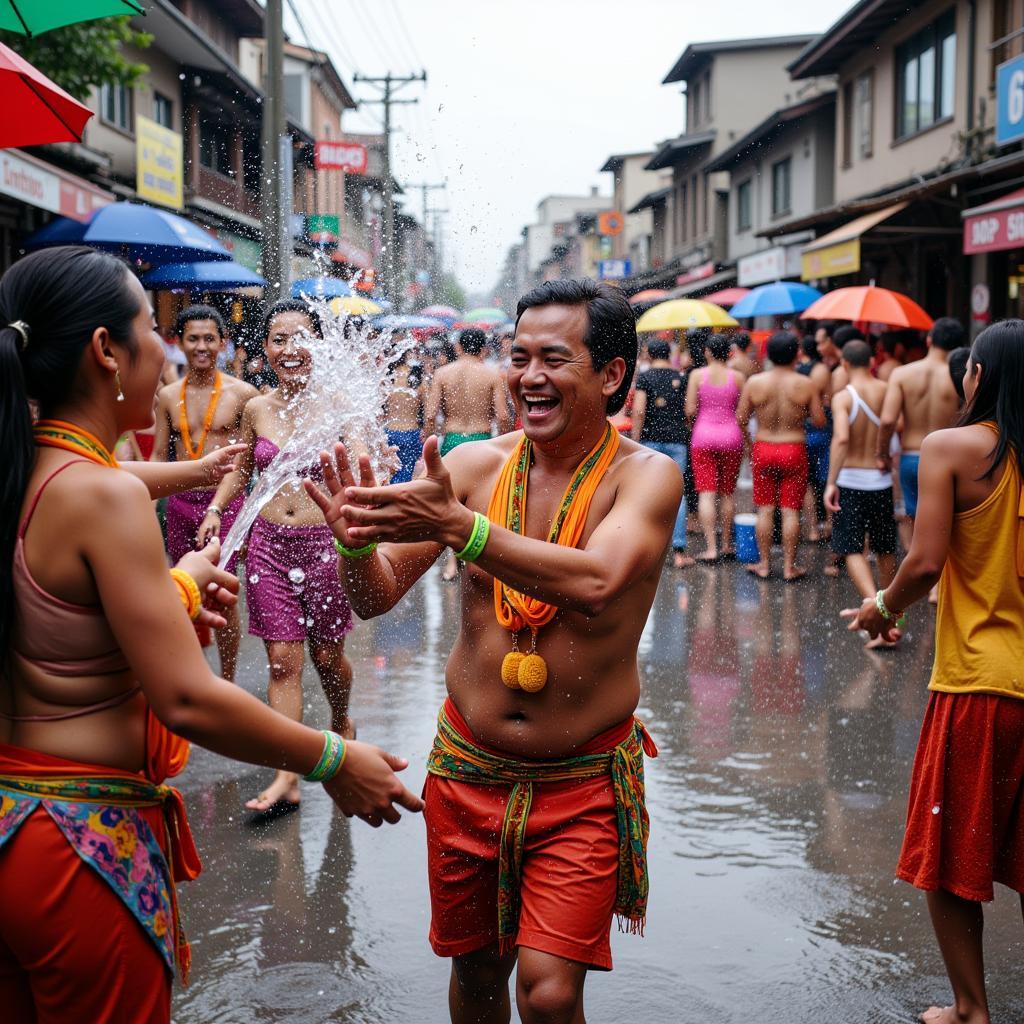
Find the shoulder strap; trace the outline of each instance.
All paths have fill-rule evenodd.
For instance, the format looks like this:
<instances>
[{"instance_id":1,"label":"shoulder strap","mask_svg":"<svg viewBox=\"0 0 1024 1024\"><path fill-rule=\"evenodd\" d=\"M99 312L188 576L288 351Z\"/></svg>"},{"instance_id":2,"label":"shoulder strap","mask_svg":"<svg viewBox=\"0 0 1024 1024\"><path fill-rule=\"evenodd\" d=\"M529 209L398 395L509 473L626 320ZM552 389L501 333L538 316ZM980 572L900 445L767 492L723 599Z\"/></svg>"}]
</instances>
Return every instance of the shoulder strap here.
<instances>
[{"instance_id":1,"label":"shoulder strap","mask_svg":"<svg viewBox=\"0 0 1024 1024\"><path fill-rule=\"evenodd\" d=\"M852 384L848 384L847 387L853 397L854 402L857 408L863 409L865 415L876 427L880 426L880 418L861 397ZM855 418L852 414L850 418L851 424Z\"/></svg>"},{"instance_id":2,"label":"shoulder strap","mask_svg":"<svg viewBox=\"0 0 1024 1024\"><path fill-rule=\"evenodd\" d=\"M19 527L17 538L23 539L26 531L42 494L51 481L70 466L82 463L90 463L88 459L73 459L58 467L46 477L36 490Z\"/></svg>"}]
</instances>

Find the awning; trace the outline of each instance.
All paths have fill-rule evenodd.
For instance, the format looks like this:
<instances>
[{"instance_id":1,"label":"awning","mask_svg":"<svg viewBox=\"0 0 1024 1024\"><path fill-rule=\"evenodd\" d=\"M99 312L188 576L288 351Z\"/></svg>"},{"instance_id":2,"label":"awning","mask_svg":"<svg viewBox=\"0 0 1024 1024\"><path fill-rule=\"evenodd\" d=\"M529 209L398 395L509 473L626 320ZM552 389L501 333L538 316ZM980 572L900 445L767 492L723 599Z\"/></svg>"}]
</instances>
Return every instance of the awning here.
<instances>
[{"instance_id":1,"label":"awning","mask_svg":"<svg viewBox=\"0 0 1024 1024\"><path fill-rule=\"evenodd\" d=\"M364 270L373 267L373 256L341 237L332 256L333 263L346 264Z\"/></svg>"},{"instance_id":2,"label":"awning","mask_svg":"<svg viewBox=\"0 0 1024 1024\"><path fill-rule=\"evenodd\" d=\"M669 291L669 298L679 298L686 297L705 289L712 289L736 280L736 268L728 268L703 278L690 281Z\"/></svg>"},{"instance_id":3,"label":"awning","mask_svg":"<svg viewBox=\"0 0 1024 1024\"><path fill-rule=\"evenodd\" d=\"M673 186L668 186L653 191L646 194L634 205L627 212L631 214L636 213L648 208L652 208L657 205L666 202L673 191Z\"/></svg>"},{"instance_id":4,"label":"awning","mask_svg":"<svg viewBox=\"0 0 1024 1024\"><path fill-rule=\"evenodd\" d=\"M986 253L1024 247L1024 189L1019 189L989 203L963 211L962 215L964 223L963 248L964 254Z\"/></svg>"},{"instance_id":5,"label":"awning","mask_svg":"<svg viewBox=\"0 0 1024 1024\"><path fill-rule=\"evenodd\" d=\"M651 158L644 166L644 170L656 170L670 167L680 160L682 156L695 148L710 145L716 139L716 130L685 134L662 143Z\"/></svg>"},{"instance_id":6,"label":"awning","mask_svg":"<svg viewBox=\"0 0 1024 1024\"><path fill-rule=\"evenodd\" d=\"M860 269L860 241L863 235L880 223L906 208L907 202L901 202L861 216L803 246L801 258L802 270L801 276L804 281L823 279L853 273Z\"/></svg>"},{"instance_id":7,"label":"awning","mask_svg":"<svg viewBox=\"0 0 1024 1024\"><path fill-rule=\"evenodd\" d=\"M35 207L59 214L81 223L87 222L95 211L115 201L113 195L80 178L19 150L10 149L0 152L0 193Z\"/></svg>"}]
</instances>

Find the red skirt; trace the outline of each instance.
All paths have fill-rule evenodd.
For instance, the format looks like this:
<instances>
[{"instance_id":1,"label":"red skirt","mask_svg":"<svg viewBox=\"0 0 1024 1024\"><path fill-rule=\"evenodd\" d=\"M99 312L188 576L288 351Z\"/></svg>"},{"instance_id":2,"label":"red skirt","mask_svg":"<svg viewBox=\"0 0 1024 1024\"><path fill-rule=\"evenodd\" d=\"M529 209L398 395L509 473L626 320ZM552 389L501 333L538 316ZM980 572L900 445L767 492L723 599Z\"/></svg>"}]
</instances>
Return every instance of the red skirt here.
<instances>
[{"instance_id":1,"label":"red skirt","mask_svg":"<svg viewBox=\"0 0 1024 1024\"><path fill-rule=\"evenodd\" d=\"M905 835L896 875L923 891L943 889L970 901L992 901L994 881L1024 893L1024 700L981 693L953 694L933 691L929 699L913 769Z\"/></svg>"}]
</instances>

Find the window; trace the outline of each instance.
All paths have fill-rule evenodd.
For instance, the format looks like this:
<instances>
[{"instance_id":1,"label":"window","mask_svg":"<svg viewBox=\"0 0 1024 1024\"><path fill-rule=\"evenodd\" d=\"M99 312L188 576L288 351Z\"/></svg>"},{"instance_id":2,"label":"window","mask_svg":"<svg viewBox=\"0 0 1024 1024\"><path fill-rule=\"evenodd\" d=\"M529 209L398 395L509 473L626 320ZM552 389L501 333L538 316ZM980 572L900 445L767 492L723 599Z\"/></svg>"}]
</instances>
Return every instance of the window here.
<instances>
[{"instance_id":1,"label":"window","mask_svg":"<svg viewBox=\"0 0 1024 1024\"><path fill-rule=\"evenodd\" d=\"M853 84L850 80L843 84L842 91L842 106L843 112L842 135L842 168L851 168L853 161L853 123L854 117Z\"/></svg>"},{"instance_id":2,"label":"window","mask_svg":"<svg viewBox=\"0 0 1024 1024\"><path fill-rule=\"evenodd\" d=\"M861 159L871 158L873 151L873 70L869 70L857 77L854 87L854 141L857 157Z\"/></svg>"},{"instance_id":3,"label":"window","mask_svg":"<svg viewBox=\"0 0 1024 1024\"><path fill-rule=\"evenodd\" d=\"M133 125L133 91L129 86L104 84L101 88L101 115L104 121L126 132L131 132Z\"/></svg>"},{"instance_id":4,"label":"window","mask_svg":"<svg viewBox=\"0 0 1024 1024\"><path fill-rule=\"evenodd\" d=\"M704 75L703 96L703 100L704 108L702 121L705 123L710 122L711 118L711 74L710 70Z\"/></svg>"},{"instance_id":5,"label":"window","mask_svg":"<svg viewBox=\"0 0 1024 1024\"><path fill-rule=\"evenodd\" d=\"M772 165L772 216L777 217L789 213L791 209L791 159L788 157Z\"/></svg>"},{"instance_id":6,"label":"window","mask_svg":"<svg viewBox=\"0 0 1024 1024\"><path fill-rule=\"evenodd\" d=\"M737 232L748 231L752 226L752 208L751 204L752 192L752 182L750 178L738 185L737 190Z\"/></svg>"},{"instance_id":7,"label":"window","mask_svg":"<svg viewBox=\"0 0 1024 1024\"><path fill-rule=\"evenodd\" d=\"M688 130L692 130L702 124L701 81L693 82L691 89L691 118L688 126Z\"/></svg>"},{"instance_id":8,"label":"window","mask_svg":"<svg viewBox=\"0 0 1024 1024\"><path fill-rule=\"evenodd\" d=\"M697 238L699 227L698 213L699 207L698 176L695 174L691 177L690 186L691 207L690 220L692 231L692 237Z\"/></svg>"},{"instance_id":9,"label":"window","mask_svg":"<svg viewBox=\"0 0 1024 1024\"><path fill-rule=\"evenodd\" d=\"M154 92L153 97L153 117L156 122L166 128L173 129L173 101L167 97L158 92Z\"/></svg>"},{"instance_id":10,"label":"window","mask_svg":"<svg viewBox=\"0 0 1024 1024\"><path fill-rule=\"evenodd\" d=\"M232 154L232 136L230 130L221 125L201 121L199 134L200 138L199 155L201 165L209 169L225 175L230 175L233 171L231 158Z\"/></svg>"},{"instance_id":11,"label":"window","mask_svg":"<svg viewBox=\"0 0 1024 1024\"><path fill-rule=\"evenodd\" d=\"M955 11L950 11L901 45L896 51L896 72L897 82L896 137L901 138L925 129L953 114L955 86L956 60Z\"/></svg>"}]
</instances>

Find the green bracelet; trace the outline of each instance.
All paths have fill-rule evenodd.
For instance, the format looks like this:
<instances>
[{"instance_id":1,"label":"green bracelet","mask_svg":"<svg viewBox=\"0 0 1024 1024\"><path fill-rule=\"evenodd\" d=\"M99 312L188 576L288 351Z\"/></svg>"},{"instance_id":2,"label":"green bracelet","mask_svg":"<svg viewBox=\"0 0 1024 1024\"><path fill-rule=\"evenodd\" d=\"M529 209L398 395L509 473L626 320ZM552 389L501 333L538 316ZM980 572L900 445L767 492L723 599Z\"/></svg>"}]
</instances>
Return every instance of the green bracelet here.
<instances>
[{"instance_id":1,"label":"green bracelet","mask_svg":"<svg viewBox=\"0 0 1024 1024\"><path fill-rule=\"evenodd\" d=\"M303 777L306 782L325 782L337 775L345 761L347 753L347 746L343 738L334 732L323 729L322 733L325 739L324 747L319 760L312 770Z\"/></svg>"},{"instance_id":2,"label":"green bracelet","mask_svg":"<svg viewBox=\"0 0 1024 1024\"><path fill-rule=\"evenodd\" d=\"M901 629L906 625L907 619L905 610L898 618L889 611L884 600L884 591L880 590L876 592L875 600L875 604L878 611L886 621L895 621L895 626Z\"/></svg>"},{"instance_id":3,"label":"green bracelet","mask_svg":"<svg viewBox=\"0 0 1024 1024\"><path fill-rule=\"evenodd\" d=\"M349 558L358 558L371 553L377 548L379 542L372 542L360 548L349 548L342 544L335 538L334 543L337 552L344 557Z\"/></svg>"},{"instance_id":4,"label":"green bracelet","mask_svg":"<svg viewBox=\"0 0 1024 1024\"><path fill-rule=\"evenodd\" d=\"M489 537L490 527L490 522L487 516L479 512L475 512L473 528L466 544L462 550L456 553L456 557L460 560L468 562L475 562L482 553Z\"/></svg>"}]
</instances>

